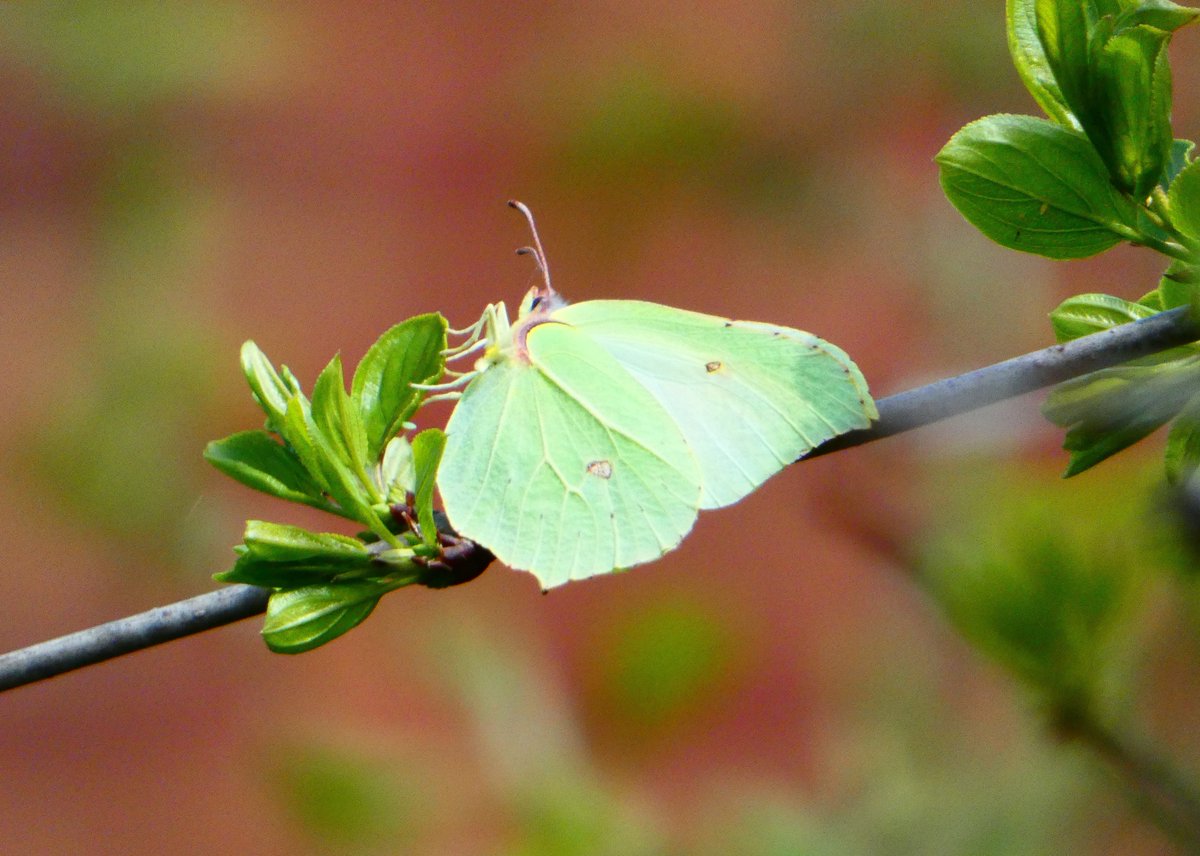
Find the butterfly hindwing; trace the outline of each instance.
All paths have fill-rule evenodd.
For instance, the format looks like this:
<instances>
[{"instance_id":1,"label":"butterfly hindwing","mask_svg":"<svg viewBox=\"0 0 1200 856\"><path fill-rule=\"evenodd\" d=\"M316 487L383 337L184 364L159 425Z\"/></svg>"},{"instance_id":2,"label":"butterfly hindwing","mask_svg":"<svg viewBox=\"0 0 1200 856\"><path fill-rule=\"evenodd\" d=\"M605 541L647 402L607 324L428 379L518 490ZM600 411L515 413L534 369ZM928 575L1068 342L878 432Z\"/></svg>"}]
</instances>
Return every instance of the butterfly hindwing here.
<instances>
[{"instance_id":1,"label":"butterfly hindwing","mask_svg":"<svg viewBox=\"0 0 1200 856\"><path fill-rule=\"evenodd\" d=\"M862 374L842 350L811 334L789 328L749 322L740 322L642 301L595 300L568 305L552 315L600 345L658 401L677 424L701 468L704 493L701 508L717 508L736 502L784 467L829 438L866 425L877 415Z\"/></svg>"}]
</instances>

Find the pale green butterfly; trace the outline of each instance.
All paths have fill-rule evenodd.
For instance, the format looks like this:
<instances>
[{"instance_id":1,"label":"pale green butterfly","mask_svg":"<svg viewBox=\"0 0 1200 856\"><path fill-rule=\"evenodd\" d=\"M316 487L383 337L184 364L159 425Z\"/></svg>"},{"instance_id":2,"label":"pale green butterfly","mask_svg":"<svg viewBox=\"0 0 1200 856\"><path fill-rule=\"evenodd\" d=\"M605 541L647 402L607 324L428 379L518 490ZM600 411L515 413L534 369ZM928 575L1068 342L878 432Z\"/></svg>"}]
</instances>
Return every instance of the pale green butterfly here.
<instances>
[{"instance_id":1,"label":"pale green butterfly","mask_svg":"<svg viewBox=\"0 0 1200 856\"><path fill-rule=\"evenodd\" d=\"M528 218L535 246L518 251L534 256L544 280L525 295L515 323L510 323L503 303L489 305L478 323L460 332L468 340L448 353L451 359L484 351L471 372L452 372L456 379L435 389L459 398L446 428L447 440L437 479L446 514L458 533L486 547L509 567L531 571L545 588L650 561L675 548L692 527L700 510L724 507L744 497L774 474L830 437L867 425L878 415L861 372L841 349L808 333L784 327L731 320L636 300L594 300L568 305L551 286L547 262L530 211L521 203L509 202Z\"/></svg>"}]
</instances>

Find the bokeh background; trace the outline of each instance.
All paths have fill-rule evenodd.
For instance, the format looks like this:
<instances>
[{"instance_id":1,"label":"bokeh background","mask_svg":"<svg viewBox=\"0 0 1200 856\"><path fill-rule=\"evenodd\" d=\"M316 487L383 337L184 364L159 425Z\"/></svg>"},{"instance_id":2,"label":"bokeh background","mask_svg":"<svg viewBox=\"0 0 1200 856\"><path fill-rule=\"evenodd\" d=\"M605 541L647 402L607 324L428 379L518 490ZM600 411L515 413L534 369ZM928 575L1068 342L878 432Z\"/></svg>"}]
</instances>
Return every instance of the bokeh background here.
<instances>
[{"instance_id":1,"label":"bokeh background","mask_svg":"<svg viewBox=\"0 0 1200 856\"><path fill-rule=\"evenodd\" d=\"M308 382L337 350L352 363L389 324L434 309L464 326L493 300L517 301L531 279L525 226L503 201L519 197L536 211L559 289L570 298L636 298L809 329L849 350L879 396L1049 344L1048 310L1069 293L1102 290L1132 299L1155 286L1161 263L1128 247L1082 263L1054 264L994 248L964 224L940 194L933 155L960 125L988 112L1035 112L1007 58L1001 0L474 3L25 2L0 3L0 646L11 649L212 589L248 516L334 529L338 523L251 493L204 465L204 442L261 423L236 362L247 337ZM1131 596L1114 699L1139 732L1184 765L1199 757L1196 604L1177 565L1137 540L1158 521L1159 439L1069 483L1057 478L1065 460L1031 396L951 423L792 467L738 506L704 516L682 548L653 566L540 594L532 577L497 566L460 589L395 592L359 630L316 652L292 658L268 654L252 620L16 691L0 697L0 851L7 853L963 854L1168 853L1168 839L1136 813L1102 763L1048 729L1035 694L964 641L921 579L963 555L1009 562L1014 547L1037 565L1052 542L1066 564L1110 560ZM1197 135L1197 34L1185 29L1175 43L1177 135Z\"/></svg>"}]
</instances>

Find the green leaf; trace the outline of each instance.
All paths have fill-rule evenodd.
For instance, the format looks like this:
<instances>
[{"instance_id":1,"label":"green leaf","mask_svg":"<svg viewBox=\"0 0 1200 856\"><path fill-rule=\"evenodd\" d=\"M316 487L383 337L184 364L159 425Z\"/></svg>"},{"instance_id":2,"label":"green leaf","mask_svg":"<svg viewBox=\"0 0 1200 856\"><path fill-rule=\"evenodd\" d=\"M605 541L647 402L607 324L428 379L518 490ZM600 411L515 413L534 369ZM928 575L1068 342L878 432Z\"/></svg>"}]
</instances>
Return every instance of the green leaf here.
<instances>
[{"instance_id":1,"label":"green leaf","mask_svg":"<svg viewBox=\"0 0 1200 856\"><path fill-rule=\"evenodd\" d=\"M1200 463L1200 407L1196 406L1200 399L1194 398L1190 404L1173 424L1168 435L1165 452L1166 479L1172 484L1180 484L1193 475Z\"/></svg>"},{"instance_id":2,"label":"green leaf","mask_svg":"<svg viewBox=\"0 0 1200 856\"><path fill-rule=\"evenodd\" d=\"M314 385L311 411L313 419L325 439L345 466L356 473L364 469L367 463L367 437L358 411L353 405L345 390L340 356L335 356L321 373Z\"/></svg>"},{"instance_id":3,"label":"green leaf","mask_svg":"<svg viewBox=\"0 0 1200 856\"><path fill-rule=\"evenodd\" d=\"M283 379L266 356L253 341L249 340L243 344L240 355L243 372L252 390L254 398L267 415L267 430L279 433L286 413L289 398L300 391L294 377L284 367L288 380Z\"/></svg>"},{"instance_id":4,"label":"green leaf","mask_svg":"<svg viewBox=\"0 0 1200 856\"><path fill-rule=\"evenodd\" d=\"M1034 0L1034 14L1038 37L1048 66L1051 70L1065 104L1085 129L1090 125L1091 113L1088 102L1089 52L1091 25L1088 12L1095 13L1095 9L1088 9L1091 3L1078 0Z\"/></svg>"},{"instance_id":5,"label":"green leaf","mask_svg":"<svg viewBox=\"0 0 1200 856\"><path fill-rule=\"evenodd\" d=\"M994 115L973 122L956 133L937 156L944 192L963 216L990 238L1004 246L1057 259L1081 258L1096 254L1124 240L1136 240L1137 207L1111 185L1106 167L1083 134L1045 120L1026 116Z\"/></svg>"},{"instance_id":6,"label":"green leaf","mask_svg":"<svg viewBox=\"0 0 1200 856\"><path fill-rule=\"evenodd\" d=\"M437 542L437 528L433 515L433 496L438 468L446 442L446 434L438 429L428 429L415 436L412 445L413 464L415 469L415 507L421 531L422 541L428 546L434 546Z\"/></svg>"},{"instance_id":7,"label":"green leaf","mask_svg":"<svg viewBox=\"0 0 1200 856\"><path fill-rule=\"evenodd\" d=\"M302 586L367 580L377 583L386 583L395 587L419 580L426 571L425 566L413 563L414 551L403 548L389 549L384 542L365 543L358 539L334 533L317 533L293 526L252 520L248 521L243 544L235 548L238 558L232 569L213 576L220 582L235 582L279 589L294 589Z\"/></svg>"},{"instance_id":8,"label":"green leaf","mask_svg":"<svg viewBox=\"0 0 1200 856\"><path fill-rule=\"evenodd\" d=\"M314 417L300 397L294 397L289 402L285 420L285 434L310 472L322 479L329 494L347 516L367 526L376 534L393 544L395 539L372 507L373 500L359 475L344 462L344 450L334 446L317 424Z\"/></svg>"},{"instance_id":9,"label":"green leaf","mask_svg":"<svg viewBox=\"0 0 1200 856\"><path fill-rule=\"evenodd\" d=\"M1200 161L1196 161L1183 168L1169 186L1168 201L1173 226L1190 237L1200 240Z\"/></svg>"},{"instance_id":10,"label":"green leaf","mask_svg":"<svg viewBox=\"0 0 1200 856\"><path fill-rule=\"evenodd\" d=\"M366 562L361 566L361 573L355 574L352 569L332 565L320 560L301 560L290 562L277 562L264 560L242 551L232 569L212 575L214 580L224 583L240 583L274 589L289 589L301 586L329 583L348 577L369 577L376 568L372 563Z\"/></svg>"},{"instance_id":11,"label":"green leaf","mask_svg":"<svg viewBox=\"0 0 1200 856\"><path fill-rule=\"evenodd\" d=\"M1170 265L1160 280L1157 291L1163 309L1167 310L1181 306L1195 306L1200 300L1200 271L1197 267L1177 260Z\"/></svg>"},{"instance_id":12,"label":"green leaf","mask_svg":"<svg viewBox=\"0 0 1200 856\"><path fill-rule=\"evenodd\" d=\"M404 437L398 436L391 439L386 446L379 468L380 489L386 494L386 499L389 504L406 502L407 493L415 491L416 482L412 446Z\"/></svg>"},{"instance_id":13,"label":"green leaf","mask_svg":"<svg viewBox=\"0 0 1200 856\"><path fill-rule=\"evenodd\" d=\"M359 624L371 613L381 597L395 588L395 584L383 584L367 581L305 586L275 593L269 600L262 636L269 648L276 653L296 654L311 650L336 638Z\"/></svg>"},{"instance_id":14,"label":"green leaf","mask_svg":"<svg viewBox=\"0 0 1200 856\"><path fill-rule=\"evenodd\" d=\"M239 557L232 569L213 576L218 582L243 583L272 588L288 588L330 582L348 576L383 576L391 570L374 561L370 549L360 540L333 533L316 533L293 526L253 520L247 522L243 544L236 548Z\"/></svg>"},{"instance_id":15,"label":"green leaf","mask_svg":"<svg viewBox=\"0 0 1200 856\"><path fill-rule=\"evenodd\" d=\"M328 491L329 487L325 474L326 468L310 435L309 425L313 424L311 414L311 403L301 394L296 394L287 401L279 432L295 452L308 473L321 485L323 490Z\"/></svg>"},{"instance_id":16,"label":"green leaf","mask_svg":"<svg viewBox=\"0 0 1200 856\"><path fill-rule=\"evenodd\" d=\"M1089 293L1074 296L1066 300L1049 314L1058 343L1064 342L1153 315L1155 311L1150 307L1105 294Z\"/></svg>"},{"instance_id":17,"label":"green leaf","mask_svg":"<svg viewBox=\"0 0 1200 856\"><path fill-rule=\"evenodd\" d=\"M358 565L372 558L368 546L358 539L336 533L314 532L296 526L255 520L249 520L243 538L248 553L265 561L283 562L316 559L335 565Z\"/></svg>"},{"instance_id":18,"label":"green leaf","mask_svg":"<svg viewBox=\"0 0 1200 856\"><path fill-rule=\"evenodd\" d=\"M1137 302L1130 302L1118 297L1102 294L1089 294L1077 295L1065 301L1051 313L1051 321L1055 331L1057 341L1062 342L1150 317L1160 312L1189 302L1190 293L1179 303L1167 303L1167 298L1176 298L1176 291L1163 289L1187 288L1164 278L1159 288L1142 296ZM1125 366L1157 366L1178 361L1197 353L1196 346L1188 345L1168 349L1128 361Z\"/></svg>"},{"instance_id":19,"label":"green leaf","mask_svg":"<svg viewBox=\"0 0 1200 856\"><path fill-rule=\"evenodd\" d=\"M1171 98L1171 73L1167 55L1168 33L1148 26L1136 26L1112 36L1093 54L1092 83L1094 95L1094 121L1084 123L1084 128L1119 186L1142 200L1158 182L1168 161L1173 143L1170 120Z\"/></svg>"},{"instance_id":20,"label":"green leaf","mask_svg":"<svg viewBox=\"0 0 1200 856\"><path fill-rule=\"evenodd\" d=\"M1015 67L1022 81L1035 100L1051 119L1067 127L1078 129L1079 125L1064 98L1048 61L1038 33L1035 0L1007 0L1006 9L1008 46Z\"/></svg>"},{"instance_id":21,"label":"green leaf","mask_svg":"<svg viewBox=\"0 0 1200 856\"><path fill-rule=\"evenodd\" d=\"M302 386L294 374L287 365L279 365L279 375L286 387L290 390L293 395L302 395Z\"/></svg>"},{"instance_id":22,"label":"green leaf","mask_svg":"<svg viewBox=\"0 0 1200 856\"><path fill-rule=\"evenodd\" d=\"M1163 311L1167 308L1163 304L1163 298L1158 288L1145 294L1137 301L1138 305L1151 309L1155 313Z\"/></svg>"},{"instance_id":23,"label":"green leaf","mask_svg":"<svg viewBox=\"0 0 1200 856\"><path fill-rule=\"evenodd\" d=\"M280 445L267 431L255 430L235 434L208 444L204 452L205 459L222 472L240 482L255 489L286 500L321 507L328 505L323 496L321 487L314 481L293 449Z\"/></svg>"},{"instance_id":24,"label":"green leaf","mask_svg":"<svg viewBox=\"0 0 1200 856\"><path fill-rule=\"evenodd\" d=\"M1143 438L1176 416L1200 389L1200 355L1191 352L1177 359L1153 365L1130 364L1101 370L1061 384L1054 388L1043 405L1043 414L1052 422L1067 429L1063 447L1072 454L1065 476L1076 475Z\"/></svg>"},{"instance_id":25,"label":"green leaf","mask_svg":"<svg viewBox=\"0 0 1200 856\"><path fill-rule=\"evenodd\" d=\"M1164 168L1164 172L1160 186L1167 191L1175 179L1191 161L1191 156L1195 145L1193 141L1182 139L1175 139L1173 143L1169 154L1168 161Z\"/></svg>"},{"instance_id":26,"label":"green leaf","mask_svg":"<svg viewBox=\"0 0 1200 856\"><path fill-rule=\"evenodd\" d=\"M418 407L424 394L410 385L437 382L444 370L443 352L446 347L446 320L439 314L433 313L414 317L392 327L375 342L360 362L353 377L351 397L365 427L369 460L375 460L391 438L400 432L404 423Z\"/></svg>"},{"instance_id":27,"label":"green leaf","mask_svg":"<svg viewBox=\"0 0 1200 856\"><path fill-rule=\"evenodd\" d=\"M311 416L306 425L323 470L330 495L358 521L365 524L376 534L393 544L395 539L373 506L384 502L367 470L365 460L365 437L357 412L352 409L342 384L340 360L335 358L314 387L314 398Z\"/></svg>"},{"instance_id":28,"label":"green leaf","mask_svg":"<svg viewBox=\"0 0 1200 856\"><path fill-rule=\"evenodd\" d=\"M1144 25L1170 33L1195 21L1200 13L1200 9L1181 6L1167 0L1144 0L1142 2L1132 5L1116 17L1115 28L1118 33L1128 28Z\"/></svg>"}]
</instances>

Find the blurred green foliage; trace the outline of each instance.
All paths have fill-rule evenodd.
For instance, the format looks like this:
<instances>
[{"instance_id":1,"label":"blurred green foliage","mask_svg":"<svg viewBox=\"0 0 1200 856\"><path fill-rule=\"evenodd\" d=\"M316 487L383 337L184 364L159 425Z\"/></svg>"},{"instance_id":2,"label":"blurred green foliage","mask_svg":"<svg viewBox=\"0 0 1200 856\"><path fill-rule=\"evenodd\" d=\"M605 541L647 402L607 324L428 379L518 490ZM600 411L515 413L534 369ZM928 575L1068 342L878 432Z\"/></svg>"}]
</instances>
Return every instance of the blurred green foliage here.
<instances>
[{"instance_id":1,"label":"blurred green foliage","mask_svg":"<svg viewBox=\"0 0 1200 856\"><path fill-rule=\"evenodd\" d=\"M838 723L834 739L815 741L822 748L807 784L757 773L762 759L741 759L706 768L705 781L688 783L683 803L660 792L673 776L663 768L651 783L640 766L634 777L595 734L613 724L594 721L595 710L576 708L553 650L485 626L437 624L437 641L429 647L444 689L456 700L477 748L475 756L448 772L437 747L412 747L421 756L393 769L392 777L422 775L421 791L429 801L463 793L463 783L445 779L472 770L470 809L443 812L377 795L391 793L387 780L377 785L368 773L354 786L343 784L344 769L328 777L342 794L321 802L295 794L320 794L308 765L280 767L297 781L280 790L290 811L307 813L301 824L318 843L335 841L329 830L352 824L385 830L398 810L407 818L396 845L420 850L422 843L473 838L479 852L524 856L645 856L680 853L762 856L906 856L915 852L937 856L1034 856L1075 852L1087 837L1090 812L1110 810L1079 754L1050 743L1036 732L1037 722L1014 711L995 711L985 720L962 716L957 684L947 684L944 664L908 636L894 639L898 646L918 645L910 654L917 668L894 671L894 662L875 668L852 718ZM647 613L596 618L599 639L618 640L633 626L646 644L653 644L652 627L673 628L712 620L695 602L664 598ZM694 682L697 659L663 656L656 673L668 685ZM707 705L694 699L672 708L672 727L683 730ZM609 649L603 646L584 670L598 669ZM344 796L365 787L372 791L348 805ZM603 715L619 718L627 713L611 707ZM349 770L364 750L349 752Z\"/></svg>"},{"instance_id":2,"label":"blurred green foliage","mask_svg":"<svg viewBox=\"0 0 1200 856\"><path fill-rule=\"evenodd\" d=\"M1144 499L1149 481L1141 469L1120 471L1075 487L1060 483L1052 491L1038 475L1010 466L959 480L953 497L943 503L946 513L918 561L922 582L956 628L979 650L1033 689L1056 721L1081 715L1107 717L1128 700L1127 671L1140 608L1148 591L1163 578L1163 568L1149 548L1154 523ZM1098 493L1114 500L1097 502Z\"/></svg>"},{"instance_id":3,"label":"blurred green foliage","mask_svg":"<svg viewBox=\"0 0 1200 856\"><path fill-rule=\"evenodd\" d=\"M399 763L367 752L360 746L326 744L314 740L294 742L276 747L270 769L274 792L285 811L323 853L356 854L395 853L411 840L428 805L412 773Z\"/></svg>"},{"instance_id":4,"label":"blurred green foliage","mask_svg":"<svg viewBox=\"0 0 1200 856\"><path fill-rule=\"evenodd\" d=\"M243 93L257 72L279 60L277 44L270 37L275 25L263 9L233 2L163 3L152 0L126 0L117 4L100 0L51 0L47 2L6 4L0 35L0 47L9 58L18 59L45 75L68 105L90 115L128 116L167 100L202 95Z\"/></svg>"},{"instance_id":5,"label":"blurred green foliage","mask_svg":"<svg viewBox=\"0 0 1200 856\"><path fill-rule=\"evenodd\" d=\"M720 819L702 837L694 852L701 856L734 853L744 856L907 856L918 853L928 856L1048 856L1077 851L1073 845L1083 837L1080 810L1090 792L1079 765L1032 742L1018 747L1005 758L969 747L959 734L953 741L928 718L915 728L895 728L860 734L837 761L836 774L824 787L836 791L807 801L776 789L736 793L713 816Z\"/></svg>"},{"instance_id":6,"label":"blurred green foliage","mask_svg":"<svg viewBox=\"0 0 1200 856\"><path fill-rule=\"evenodd\" d=\"M558 186L584 186L603 192L609 188L621 195L632 192L648 201L681 189L715 191L728 201L756 208L790 209L802 201L808 190L809 171L804 165L802 140L777 138L733 99L714 97L711 92L692 91L667 77L661 68L634 64L612 67L596 79L559 79L553 84L561 97L573 100L554 153ZM589 93L586 99L578 99L579 92Z\"/></svg>"},{"instance_id":7,"label":"blurred green foliage","mask_svg":"<svg viewBox=\"0 0 1200 856\"><path fill-rule=\"evenodd\" d=\"M17 463L31 467L56 494L55 501L126 548L140 550L152 564L170 568L187 560L204 541L187 523L202 465L196 452L207 432L201 427L210 408L211 370L220 343L210 322L210 311L192 304L215 248L213 181L196 179L194 141L171 128L166 106L203 98L243 99L280 59L270 14L232 3L164 4L144 0L115 4L90 0L64 2L6 4L0 32L0 46L8 60L27 66L44 86L45 100L92 124L78 126L94 156L66 178L81 209L85 302L73 347L87 356L68 366L38 423L21 445L25 453Z\"/></svg>"},{"instance_id":8,"label":"blurred green foliage","mask_svg":"<svg viewBox=\"0 0 1200 856\"><path fill-rule=\"evenodd\" d=\"M614 788L601 785L594 776L565 776L557 780L547 780L539 787L517 798L512 817L515 822L511 842L500 850L507 856L650 856L667 852L662 841L662 835L649 820L650 811L631 811Z\"/></svg>"},{"instance_id":9,"label":"blurred green foliage","mask_svg":"<svg viewBox=\"0 0 1200 856\"><path fill-rule=\"evenodd\" d=\"M82 519L129 545L138 544L156 554L155 560L170 564L177 542L163 534L176 531L196 492L192 487L203 463L183 450L202 445L204 415L210 404L211 365L215 359L213 334L205 330L203 315L184 305L187 281L194 277L205 242L207 199L191 190L173 151L152 139L131 140L113 151L107 166L95 175L90 297L85 314L88 323L81 332L92 340L76 344L89 358L72 365L60 381L59 394L47 400L43 419L24 445L33 466L44 475L44 484L60 492L59 501Z\"/></svg>"},{"instance_id":10,"label":"blurred green foliage","mask_svg":"<svg viewBox=\"0 0 1200 856\"><path fill-rule=\"evenodd\" d=\"M742 639L728 616L722 615L713 607L678 597L632 605L615 619L605 623L589 650L594 653L588 664L590 702L609 726L644 737L662 736L717 703L723 694L733 692Z\"/></svg>"},{"instance_id":11,"label":"blurred green foliage","mask_svg":"<svg viewBox=\"0 0 1200 856\"><path fill-rule=\"evenodd\" d=\"M873 101L886 93L895 94L878 79L903 68L903 75L913 88L945 87L954 95L971 101L987 96L1000 97L1005 90L1016 90L1016 77L1007 76L1009 61L1003 40L995 38L1002 11L999 4L964 0L927 0L917 3L898 3L893 0L869 0L858 3L824 8L819 25L827 31L827 44L836 45L837 59L828 63L841 78L837 90L847 98Z\"/></svg>"}]
</instances>

